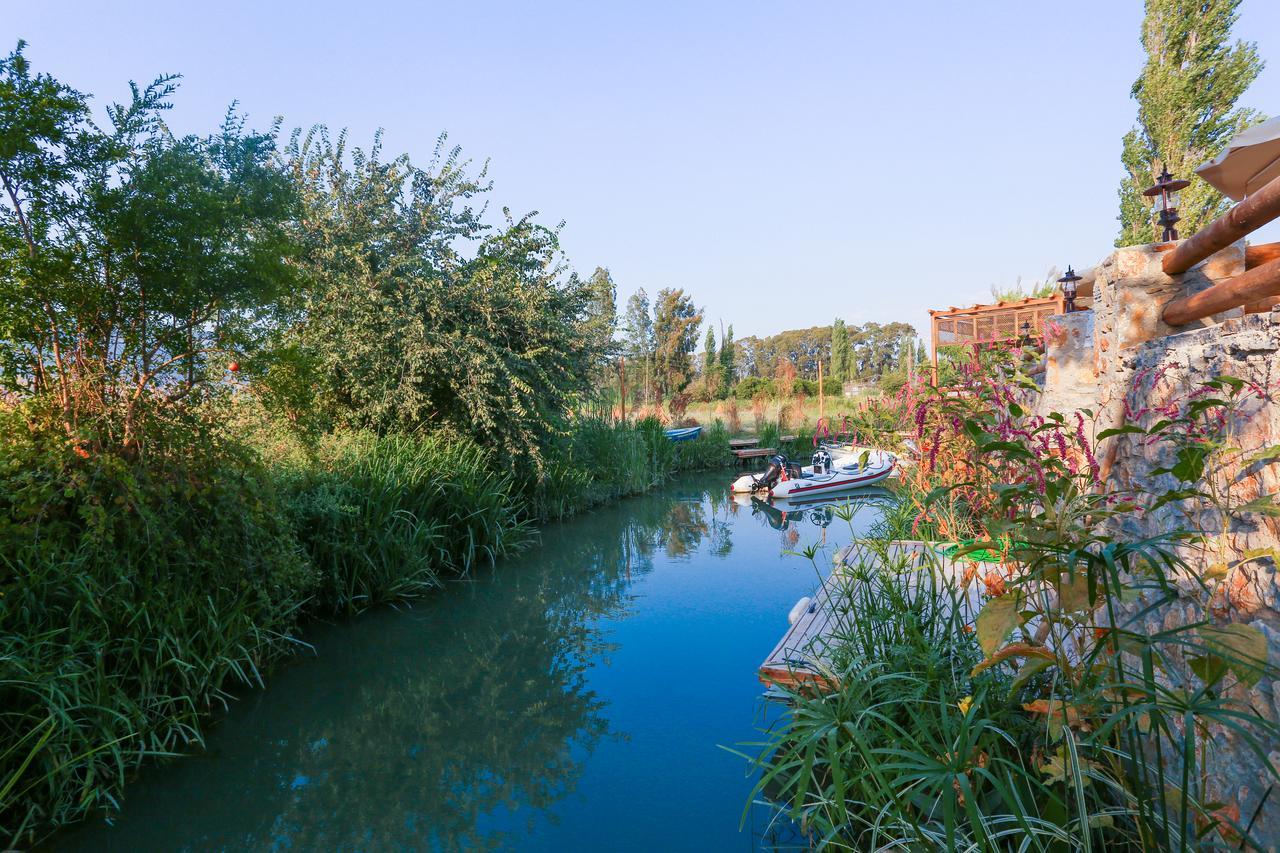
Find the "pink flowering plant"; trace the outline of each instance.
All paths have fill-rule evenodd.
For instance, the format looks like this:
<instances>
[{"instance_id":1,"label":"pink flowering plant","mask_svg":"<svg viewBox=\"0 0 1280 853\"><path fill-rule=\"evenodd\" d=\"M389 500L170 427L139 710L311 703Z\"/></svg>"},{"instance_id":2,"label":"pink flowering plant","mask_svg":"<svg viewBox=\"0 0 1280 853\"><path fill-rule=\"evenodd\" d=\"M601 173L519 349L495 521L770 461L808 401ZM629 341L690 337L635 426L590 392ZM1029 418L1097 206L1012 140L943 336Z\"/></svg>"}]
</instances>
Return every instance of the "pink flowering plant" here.
<instances>
[{"instance_id":1,"label":"pink flowering plant","mask_svg":"<svg viewBox=\"0 0 1280 853\"><path fill-rule=\"evenodd\" d=\"M1261 389L1225 377L1143 413L1136 393L1124 424L1093 437L1093 412L1036 414L1033 355L1007 350L984 353L959 366L950 389L913 388L907 410L919 449L919 462L902 477L902 500L882 534L882 554L893 538L960 540L945 552L960 572L929 595L954 606L933 605L893 579L914 570L881 558L879 572L855 572L869 592L851 595L837 616L849 630L833 660L841 661L840 688L830 697L796 696L791 726L772 741L768 780L781 786L795 816L826 838L855 850L905 838L946 848L1184 850L1245 846L1264 817L1265 791L1244 802L1215 787L1214 749L1223 734L1255 759L1271 781L1280 781L1266 753L1280 737L1280 729L1248 704L1247 694L1269 670L1264 637L1254 626L1228 623L1205 604L1213 600L1212 578L1193 570L1192 560L1222 520L1271 513L1270 499L1248 494L1230 479L1230 461L1256 466L1280 457L1278 448L1239 450L1232 432L1257 406ZM1153 482L1120 486L1109 470L1109 453L1121 442L1139 442L1161 454ZM1145 535L1128 523L1153 512L1179 519ZM1204 616L1184 624L1164 616L1189 604ZM977 598L977 619L960 621L956 604Z\"/></svg>"}]
</instances>

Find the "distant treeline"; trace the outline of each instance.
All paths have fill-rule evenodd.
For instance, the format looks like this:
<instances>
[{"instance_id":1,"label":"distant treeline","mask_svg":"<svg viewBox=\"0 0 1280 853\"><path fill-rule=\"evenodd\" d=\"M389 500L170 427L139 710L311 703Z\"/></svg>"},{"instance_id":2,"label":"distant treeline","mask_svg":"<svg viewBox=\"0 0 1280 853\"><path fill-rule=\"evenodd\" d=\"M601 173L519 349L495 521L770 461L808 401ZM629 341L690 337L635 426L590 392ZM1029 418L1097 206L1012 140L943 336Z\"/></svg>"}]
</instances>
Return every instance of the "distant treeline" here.
<instances>
[{"instance_id":1,"label":"distant treeline","mask_svg":"<svg viewBox=\"0 0 1280 853\"><path fill-rule=\"evenodd\" d=\"M872 322L849 327L838 320L832 325L784 331L764 338L749 336L738 340L736 358L739 377L776 377L782 361L789 362L800 379L817 379L818 361L823 362L826 375L841 381L858 380L875 383L887 374L903 369L916 337L914 326L900 322L881 324ZM843 359L840 339L847 341Z\"/></svg>"}]
</instances>

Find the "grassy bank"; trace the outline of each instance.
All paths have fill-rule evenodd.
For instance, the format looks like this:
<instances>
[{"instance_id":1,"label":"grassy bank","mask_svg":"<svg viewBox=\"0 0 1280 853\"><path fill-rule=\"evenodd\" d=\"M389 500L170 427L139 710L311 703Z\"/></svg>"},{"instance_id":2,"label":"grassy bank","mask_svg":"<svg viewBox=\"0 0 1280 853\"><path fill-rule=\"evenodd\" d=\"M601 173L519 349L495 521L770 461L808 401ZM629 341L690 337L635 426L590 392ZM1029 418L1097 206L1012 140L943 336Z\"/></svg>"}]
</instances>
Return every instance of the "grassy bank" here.
<instances>
[{"instance_id":1,"label":"grassy bank","mask_svg":"<svg viewBox=\"0 0 1280 853\"><path fill-rule=\"evenodd\" d=\"M241 688L261 686L270 663L296 648L295 633L303 622L430 593L480 564L493 562L532 541L539 519L561 517L625 495L645 492L678 471L726 464L726 435L713 426L697 441L672 445L656 422L621 425L590 417L576 421L549 453L545 475L521 481L493 461L493 453L464 438L343 433L277 455L263 454L223 437L184 447L170 441L164 455L134 459L69 443L54 430L34 429L17 411L0 410L0 714L0 843L27 845L57 826L117 805L130 772L142 761L199 747L206 722Z\"/></svg>"}]
</instances>

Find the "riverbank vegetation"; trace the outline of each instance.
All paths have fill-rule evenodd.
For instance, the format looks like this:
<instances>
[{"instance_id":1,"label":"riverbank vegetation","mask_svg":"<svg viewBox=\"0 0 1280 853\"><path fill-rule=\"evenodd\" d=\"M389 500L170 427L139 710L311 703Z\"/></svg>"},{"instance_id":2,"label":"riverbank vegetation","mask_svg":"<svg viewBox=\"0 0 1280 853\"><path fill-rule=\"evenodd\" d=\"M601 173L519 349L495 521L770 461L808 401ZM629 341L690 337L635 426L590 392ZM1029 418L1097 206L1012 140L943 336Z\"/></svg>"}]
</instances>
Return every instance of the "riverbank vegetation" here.
<instances>
[{"instance_id":1,"label":"riverbank vegetation","mask_svg":"<svg viewBox=\"0 0 1280 853\"><path fill-rule=\"evenodd\" d=\"M1189 390L1144 421L1136 409L1127 426L1092 437L1079 413L1032 415L1037 390L1019 351L970 362L949 394L920 386L863 413L866 438L884 444L909 429L919 453L899 484L900 507L846 557L851 584L833 608L837 626L828 654L840 686L830 693L792 692L793 711L771 733L759 752L760 790L778 802L818 846L857 850L904 845L932 849L1245 849L1280 771L1269 758L1280 729L1250 691L1275 675L1261 628L1232 619L1228 577L1241 566L1274 554L1230 555L1226 539L1236 527L1276 513L1273 494L1245 500L1235 474L1243 466L1274 458L1276 447L1239 448L1236 429L1269 391L1226 377ZM1102 474L1106 447L1120 435L1137 435L1166 465L1155 472L1160 488L1124 488ZM1226 742L1258 762L1263 789L1242 807L1239 791L1223 789L1218 745ZM887 548L894 539L957 542L953 570L929 547L918 560ZM1181 522L1144 532L1130 520L1176 508ZM1146 399L1150 388L1135 386L1134 400ZM1188 619L1165 619L1172 608Z\"/></svg>"},{"instance_id":2,"label":"riverbank vegetation","mask_svg":"<svg viewBox=\"0 0 1280 853\"><path fill-rule=\"evenodd\" d=\"M255 132L233 111L210 136L176 136L163 121L178 81L165 76L94 115L87 96L30 67L20 47L0 61L0 631L0 846L28 845L59 825L117 805L126 779L140 761L198 746L205 724L239 689L260 685L271 662L299 647L299 625L426 593L529 542L538 522L651 488L677 470L726 464L726 434L712 424L701 439L674 446L655 419L617 423L595 401L596 380L611 356L592 285L567 271L554 230L528 216L486 220L487 178L441 138L427 166L384 153L379 139L364 150L322 127L281 138L279 127Z\"/></svg>"}]
</instances>

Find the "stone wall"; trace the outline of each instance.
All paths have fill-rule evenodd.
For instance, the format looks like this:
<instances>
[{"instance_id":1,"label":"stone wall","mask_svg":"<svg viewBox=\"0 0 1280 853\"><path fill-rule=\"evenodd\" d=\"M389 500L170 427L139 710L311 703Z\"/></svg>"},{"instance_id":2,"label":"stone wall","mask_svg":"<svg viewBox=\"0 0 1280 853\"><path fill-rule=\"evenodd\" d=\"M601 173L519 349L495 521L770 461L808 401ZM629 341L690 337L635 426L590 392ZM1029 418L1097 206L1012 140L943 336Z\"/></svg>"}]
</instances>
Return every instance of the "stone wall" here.
<instances>
[{"instance_id":1,"label":"stone wall","mask_svg":"<svg viewBox=\"0 0 1280 853\"><path fill-rule=\"evenodd\" d=\"M1253 401L1232 424L1238 445L1248 451L1280 443L1280 312L1245 315L1238 309L1188 327L1170 328L1159 318L1168 301L1244 271L1244 245L1237 243L1175 279L1162 273L1160 245L1119 249L1098 266L1092 310L1056 317L1046 325L1045 387L1039 404L1042 412L1092 410L1095 431L1131 422L1146 427L1163 416L1157 410L1218 376L1235 376L1267 390L1265 399ZM1189 578L1183 579L1186 596L1166 611L1146 618L1150 631L1195 621L1238 622L1257 626L1268 639L1270 664L1280 667L1280 593L1274 561L1266 558L1233 568L1207 595ZM1246 746L1218 732L1213 774L1217 797L1248 820L1272 783L1261 760ZM1147 442L1138 434L1109 438L1100 448L1106 482L1152 494L1172 485L1170 476L1152 473L1169 462L1167 447ZM1155 512L1127 515L1123 526L1136 538L1179 528L1220 529L1222 515L1199 504L1170 504ZM1257 514L1232 523L1221 540L1236 556L1255 548L1280 548L1280 526L1275 519ZM1229 476L1236 503L1280 491L1280 461L1253 464ZM1233 697L1274 722L1280 719L1280 683L1265 677L1254 689L1237 686ZM1254 829L1265 850L1280 850L1280 789L1270 794ZM1198 572L1217 560L1202 548L1187 548L1183 555ZM1280 770L1280 743L1265 744L1271 763Z\"/></svg>"}]
</instances>

